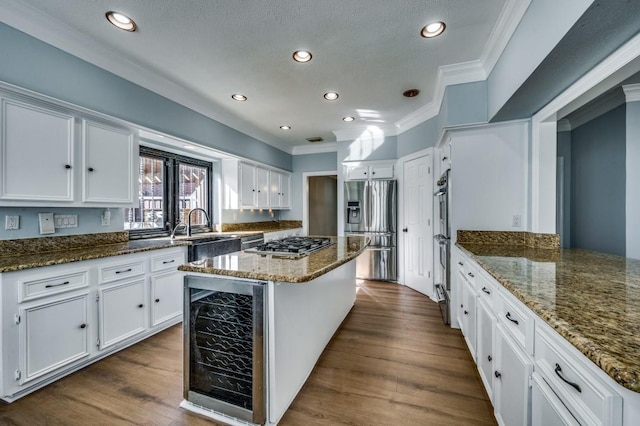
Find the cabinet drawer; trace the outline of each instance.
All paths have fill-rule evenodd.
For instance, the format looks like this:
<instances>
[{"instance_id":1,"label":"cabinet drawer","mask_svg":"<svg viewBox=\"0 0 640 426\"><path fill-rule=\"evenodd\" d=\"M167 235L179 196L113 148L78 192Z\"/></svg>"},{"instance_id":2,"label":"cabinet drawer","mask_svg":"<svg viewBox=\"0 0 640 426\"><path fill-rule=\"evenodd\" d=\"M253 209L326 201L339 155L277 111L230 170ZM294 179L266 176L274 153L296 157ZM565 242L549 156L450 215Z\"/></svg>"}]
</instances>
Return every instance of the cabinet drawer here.
<instances>
[{"instance_id":1,"label":"cabinet drawer","mask_svg":"<svg viewBox=\"0 0 640 426\"><path fill-rule=\"evenodd\" d=\"M512 296L501 292L497 298L497 313L498 321L502 323L515 340L528 355L533 355L534 347L534 320L533 313Z\"/></svg>"},{"instance_id":2,"label":"cabinet drawer","mask_svg":"<svg viewBox=\"0 0 640 426\"><path fill-rule=\"evenodd\" d=\"M491 281L480 274L476 278L476 290L478 294L480 299L486 303L488 307L493 308L494 306L494 301L496 297L496 287Z\"/></svg>"},{"instance_id":3,"label":"cabinet drawer","mask_svg":"<svg viewBox=\"0 0 640 426\"><path fill-rule=\"evenodd\" d=\"M99 279L101 283L105 283L140 275L144 274L144 260L138 260L140 261L125 262L99 268Z\"/></svg>"},{"instance_id":4,"label":"cabinet drawer","mask_svg":"<svg viewBox=\"0 0 640 426\"><path fill-rule=\"evenodd\" d=\"M88 271L79 271L70 273L53 276L42 277L20 281L19 302L31 300L77 289L87 287L88 285Z\"/></svg>"},{"instance_id":5,"label":"cabinet drawer","mask_svg":"<svg viewBox=\"0 0 640 426\"><path fill-rule=\"evenodd\" d=\"M596 372L589 370L596 367L587 367L589 361L580 354L575 355L568 350L569 343L556 334L541 327L536 327L535 336L535 344L536 348L535 361L536 368L558 397L581 424L594 425L621 425L622 399L606 382L597 377Z\"/></svg>"},{"instance_id":6,"label":"cabinet drawer","mask_svg":"<svg viewBox=\"0 0 640 426\"><path fill-rule=\"evenodd\" d=\"M184 254L180 252L179 253L173 252L175 253L170 253L153 257L151 260L151 272L174 269L181 265L181 264L185 263Z\"/></svg>"}]
</instances>

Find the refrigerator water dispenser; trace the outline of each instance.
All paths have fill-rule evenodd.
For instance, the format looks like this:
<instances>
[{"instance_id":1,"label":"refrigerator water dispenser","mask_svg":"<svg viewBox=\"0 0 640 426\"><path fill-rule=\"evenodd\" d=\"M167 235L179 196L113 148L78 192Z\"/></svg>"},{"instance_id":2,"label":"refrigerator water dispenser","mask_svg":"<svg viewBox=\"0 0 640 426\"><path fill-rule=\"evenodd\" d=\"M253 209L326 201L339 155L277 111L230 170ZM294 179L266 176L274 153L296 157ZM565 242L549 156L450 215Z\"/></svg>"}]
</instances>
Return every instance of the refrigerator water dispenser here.
<instances>
[{"instance_id":1,"label":"refrigerator water dispenser","mask_svg":"<svg viewBox=\"0 0 640 426\"><path fill-rule=\"evenodd\" d=\"M359 224L361 221L361 207L359 201L348 201L347 210L347 223Z\"/></svg>"}]
</instances>

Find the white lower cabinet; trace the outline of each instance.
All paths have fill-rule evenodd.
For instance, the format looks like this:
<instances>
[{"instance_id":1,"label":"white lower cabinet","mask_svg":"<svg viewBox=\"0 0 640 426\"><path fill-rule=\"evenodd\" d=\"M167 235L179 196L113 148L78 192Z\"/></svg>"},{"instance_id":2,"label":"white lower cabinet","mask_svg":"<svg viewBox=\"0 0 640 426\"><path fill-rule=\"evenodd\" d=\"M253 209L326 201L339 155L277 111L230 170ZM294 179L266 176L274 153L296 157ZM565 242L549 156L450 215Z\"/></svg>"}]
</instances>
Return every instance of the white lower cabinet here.
<instances>
[{"instance_id":1,"label":"white lower cabinet","mask_svg":"<svg viewBox=\"0 0 640 426\"><path fill-rule=\"evenodd\" d=\"M578 422L571 414L553 391L537 372L532 373L532 405L533 409L531 422L532 426L563 426L567 425L574 426L579 426Z\"/></svg>"},{"instance_id":2,"label":"white lower cabinet","mask_svg":"<svg viewBox=\"0 0 640 426\"><path fill-rule=\"evenodd\" d=\"M20 310L20 368L16 372L16 379L22 385L53 371L74 363L89 356L89 345L87 321L88 313L88 293L49 302Z\"/></svg>"},{"instance_id":3,"label":"white lower cabinet","mask_svg":"<svg viewBox=\"0 0 640 426\"><path fill-rule=\"evenodd\" d=\"M183 311L183 280L184 274L179 271L173 271L165 273L153 275L151 278L151 326L154 327L164 322L181 316Z\"/></svg>"},{"instance_id":4,"label":"white lower cabinet","mask_svg":"<svg viewBox=\"0 0 640 426\"><path fill-rule=\"evenodd\" d=\"M494 393L494 406L496 418L499 424L509 426L522 425L527 426L530 421L530 391L529 382L533 367L533 362L507 332L501 323L496 326L495 343L495 350Z\"/></svg>"},{"instance_id":5,"label":"white lower cabinet","mask_svg":"<svg viewBox=\"0 0 640 426\"><path fill-rule=\"evenodd\" d=\"M177 267L185 262L186 251L185 247L179 247L31 269L0 274L0 321L2 325L0 353L0 400L11 402L53 381L105 356L181 321L182 317L182 272L177 271Z\"/></svg>"},{"instance_id":6,"label":"white lower cabinet","mask_svg":"<svg viewBox=\"0 0 640 426\"><path fill-rule=\"evenodd\" d=\"M102 350L145 331L146 304L145 289L145 279L122 283L98 290L99 298L99 335L98 346Z\"/></svg>"},{"instance_id":7,"label":"white lower cabinet","mask_svg":"<svg viewBox=\"0 0 640 426\"><path fill-rule=\"evenodd\" d=\"M476 344L477 331L476 316L476 311L477 297L475 291L468 282L463 283L462 296L463 301L462 312L462 321L461 326L465 340L469 349L473 359L477 361Z\"/></svg>"},{"instance_id":8,"label":"white lower cabinet","mask_svg":"<svg viewBox=\"0 0 640 426\"><path fill-rule=\"evenodd\" d=\"M494 375L494 362L495 358L494 349L494 332L496 324L496 320L493 313L482 300L478 300L477 307L477 362L478 370L490 400L494 403L494 387L493 383Z\"/></svg>"}]
</instances>

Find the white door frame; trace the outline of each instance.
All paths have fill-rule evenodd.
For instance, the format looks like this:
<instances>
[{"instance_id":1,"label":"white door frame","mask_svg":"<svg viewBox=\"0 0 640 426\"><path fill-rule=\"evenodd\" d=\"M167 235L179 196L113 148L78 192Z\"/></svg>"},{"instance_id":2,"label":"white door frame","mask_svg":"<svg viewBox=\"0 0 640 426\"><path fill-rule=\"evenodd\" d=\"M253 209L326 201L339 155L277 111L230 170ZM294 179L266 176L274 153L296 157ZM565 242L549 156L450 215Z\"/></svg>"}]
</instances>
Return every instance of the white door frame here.
<instances>
[{"instance_id":1,"label":"white door frame","mask_svg":"<svg viewBox=\"0 0 640 426\"><path fill-rule=\"evenodd\" d=\"M398 283L404 285L404 246L405 240L404 233L401 231L404 227L404 184L404 163L430 154L433 160L434 150L433 146L402 157L398 159L395 167L397 172L398 201L397 218L397 251L398 255L397 259L398 265ZM433 217L433 210L432 212L432 219ZM431 167L433 170L433 165Z\"/></svg>"},{"instance_id":2,"label":"white door frame","mask_svg":"<svg viewBox=\"0 0 640 426\"><path fill-rule=\"evenodd\" d=\"M337 170L332 170L330 171L323 171L303 172L302 177L302 193L303 215L303 235L308 235L309 224L308 197L308 178L311 176L337 176L338 174ZM338 207L336 214L337 215L336 219L339 224L339 219L338 215L340 214ZM338 199L340 197L340 188L337 188ZM339 228L337 231L338 235L342 234Z\"/></svg>"}]
</instances>

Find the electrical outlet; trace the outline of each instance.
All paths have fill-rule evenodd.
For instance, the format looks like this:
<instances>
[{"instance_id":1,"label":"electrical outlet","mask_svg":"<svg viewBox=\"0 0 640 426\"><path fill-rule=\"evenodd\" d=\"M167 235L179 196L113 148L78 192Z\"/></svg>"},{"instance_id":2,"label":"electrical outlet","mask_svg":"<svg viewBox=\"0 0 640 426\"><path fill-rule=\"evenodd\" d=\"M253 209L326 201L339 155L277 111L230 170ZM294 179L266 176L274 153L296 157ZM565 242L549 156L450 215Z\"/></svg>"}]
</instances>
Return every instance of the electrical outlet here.
<instances>
[{"instance_id":1,"label":"electrical outlet","mask_svg":"<svg viewBox=\"0 0 640 426\"><path fill-rule=\"evenodd\" d=\"M105 209L101 217L101 224L103 227L110 226L111 222L111 213L109 209Z\"/></svg>"},{"instance_id":2,"label":"electrical outlet","mask_svg":"<svg viewBox=\"0 0 640 426\"><path fill-rule=\"evenodd\" d=\"M39 222L40 234L51 234L55 233L54 222L54 217L53 213L39 213Z\"/></svg>"},{"instance_id":3,"label":"electrical outlet","mask_svg":"<svg viewBox=\"0 0 640 426\"><path fill-rule=\"evenodd\" d=\"M515 227L521 227L521 215L517 214L513 215L513 221L512 226Z\"/></svg>"},{"instance_id":4,"label":"electrical outlet","mask_svg":"<svg viewBox=\"0 0 640 426\"><path fill-rule=\"evenodd\" d=\"M19 216L7 216L9 215L5 216L5 230L18 230L19 228Z\"/></svg>"}]
</instances>

